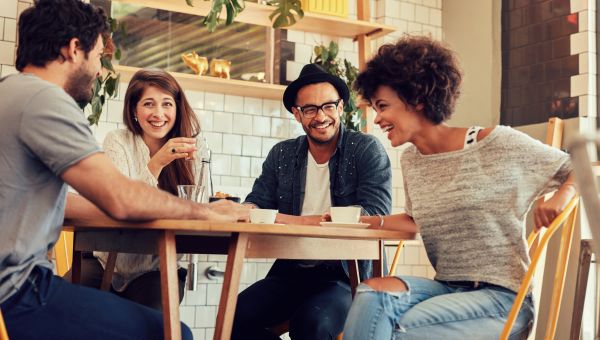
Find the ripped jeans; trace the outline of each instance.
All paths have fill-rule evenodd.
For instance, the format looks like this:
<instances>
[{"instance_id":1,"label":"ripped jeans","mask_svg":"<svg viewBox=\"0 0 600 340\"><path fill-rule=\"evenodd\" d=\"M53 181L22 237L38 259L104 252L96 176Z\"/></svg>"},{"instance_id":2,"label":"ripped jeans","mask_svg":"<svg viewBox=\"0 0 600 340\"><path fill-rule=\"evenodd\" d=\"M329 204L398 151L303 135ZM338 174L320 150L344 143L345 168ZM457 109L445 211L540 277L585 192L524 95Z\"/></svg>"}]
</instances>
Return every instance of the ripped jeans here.
<instances>
[{"instance_id":1,"label":"ripped jeans","mask_svg":"<svg viewBox=\"0 0 600 340\"><path fill-rule=\"evenodd\" d=\"M460 286L419 277L403 276L399 277L409 288L404 292L379 292L364 284L360 285L346 321L343 339L347 340L450 339L498 339L516 296L514 292L500 286L484 284L477 288ZM511 332L510 339L526 339L532 328L534 317L534 309L531 293L525 299Z\"/></svg>"}]
</instances>

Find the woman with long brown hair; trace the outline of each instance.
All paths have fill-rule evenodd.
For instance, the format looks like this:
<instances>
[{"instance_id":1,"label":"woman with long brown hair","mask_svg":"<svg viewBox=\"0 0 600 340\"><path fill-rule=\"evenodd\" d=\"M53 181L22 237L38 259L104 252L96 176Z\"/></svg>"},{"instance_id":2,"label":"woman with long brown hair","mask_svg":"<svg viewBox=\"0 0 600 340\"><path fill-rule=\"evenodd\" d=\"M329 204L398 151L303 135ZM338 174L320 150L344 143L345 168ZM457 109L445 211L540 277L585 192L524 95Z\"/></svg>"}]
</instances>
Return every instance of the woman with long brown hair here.
<instances>
[{"instance_id":1,"label":"woman with long brown hair","mask_svg":"<svg viewBox=\"0 0 600 340\"><path fill-rule=\"evenodd\" d=\"M143 181L177 196L177 184L199 184L201 160L193 155L206 147L202 140L196 137L200 132L200 125L181 87L173 77L165 71L144 69L135 73L130 82L124 98L123 121L127 129L121 129L109 132L104 140L103 146L106 154L122 173L131 178ZM117 258L111 291L123 297L156 309L161 309L160 278L158 257L154 255L145 255L120 253ZM83 285L99 286L108 254L95 251L94 256L99 260L85 261L82 276ZM185 268L178 271L180 283L180 299L182 298L186 272Z\"/></svg>"}]
</instances>

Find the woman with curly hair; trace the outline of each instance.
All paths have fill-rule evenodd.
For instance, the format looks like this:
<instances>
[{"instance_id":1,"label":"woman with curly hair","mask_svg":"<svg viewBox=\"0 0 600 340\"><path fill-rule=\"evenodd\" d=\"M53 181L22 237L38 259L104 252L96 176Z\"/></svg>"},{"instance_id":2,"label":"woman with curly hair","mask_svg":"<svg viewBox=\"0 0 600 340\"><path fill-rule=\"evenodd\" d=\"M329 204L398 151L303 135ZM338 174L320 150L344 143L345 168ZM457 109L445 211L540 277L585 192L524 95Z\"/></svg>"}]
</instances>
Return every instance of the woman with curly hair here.
<instances>
[{"instance_id":1,"label":"woman with curly hair","mask_svg":"<svg viewBox=\"0 0 600 340\"><path fill-rule=\"evenodd\" d=\"M405 196L405 214L386 216L366 216L361 219L375 228L420 231L428 257L436 272L435 279L405 276L369 279L360 285L345 326L344 339L491 339L499 336L530 261L523 232L526 215L536 198L557 189L553 197L535 208L535 228L547 226L563 209L576 192L571 174L572 167L567 154L547 146L509 127L451 127L444 122L452 115L459 92L462 75L453 52L431 38L405 36L395 43L382 46L357 79L355 87L377 112L375 123L384 131L394 147L410 143L401 156ZM530 293L525 300L511 334L512 339L527 338L534 319L534 309Z\"/></svg>"}]
</instances>

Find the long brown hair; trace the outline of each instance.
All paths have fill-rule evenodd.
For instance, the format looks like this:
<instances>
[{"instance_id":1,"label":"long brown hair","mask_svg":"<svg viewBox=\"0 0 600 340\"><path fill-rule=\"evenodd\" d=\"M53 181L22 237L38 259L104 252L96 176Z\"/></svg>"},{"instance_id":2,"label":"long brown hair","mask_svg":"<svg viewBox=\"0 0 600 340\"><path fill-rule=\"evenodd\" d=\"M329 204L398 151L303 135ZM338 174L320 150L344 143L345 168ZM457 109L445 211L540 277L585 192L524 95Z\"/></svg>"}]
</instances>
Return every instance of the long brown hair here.
<instances>
[{"instance_id":1,"label":"long brown hair","mask_svg":"<svg viewBox=\"0 0 600 340\"><path fill-rule=\"evenodd\" d=\"M143 69L136 72L130 81L126 92L124 101L123 120L129 130L136 135L142 135L143 131L138 122L134 120L136 107L146 88L153 86L171 95L174 99L176 103L176 119L173 127L164 138L168 139L179 137L195 137L200 131L200 124L193 110L187 100L183 90L173 76L166 72L161 70L155 70ZM177 159L172 162L163 169L160 174L158 180L158 187L177 196L177 184L194 184L194 175L192 163L183 159Z\"/></svg>"}]
</instances>

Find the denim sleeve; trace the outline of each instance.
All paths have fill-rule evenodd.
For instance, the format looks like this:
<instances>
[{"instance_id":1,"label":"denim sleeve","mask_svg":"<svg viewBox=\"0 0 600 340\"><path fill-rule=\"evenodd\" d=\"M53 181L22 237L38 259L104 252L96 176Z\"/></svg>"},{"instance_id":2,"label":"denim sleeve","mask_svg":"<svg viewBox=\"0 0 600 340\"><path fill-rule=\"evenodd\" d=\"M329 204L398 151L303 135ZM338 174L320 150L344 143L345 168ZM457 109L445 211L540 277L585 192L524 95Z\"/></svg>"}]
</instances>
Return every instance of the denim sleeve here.
<instances>
[{"instance_id":1,"label":"denim sleeve","mask_svg":"<svg viewBox=\"0 0 600 340\"><path fill-rule=\"evenodd\" d=\"M262 172L259 177L255 181L252 190L245 199L245 203L252 203L263 209L277 209L278 207L277 196L278 178L276 170L278 165L278 156L277 151L280 149L275 145L270 151L262 166Z\"/></svg>"},{"instance_id":2,"label":"denim sleeve","mask_svg":"<svg viewBox=\"0 0 600 340\"><path fill-rule=\"evenodd\" d=\"M391 212L391 204L392 200L391 189L391 179L392 177L390 161L384 148L376 138L371 136L368 141L368 143L362 150L357 163L358 176L359 180L357 190L357 205L363 206L363 214L372 215L380 214L388 216Z\"/></svg>"}]
</instances>

